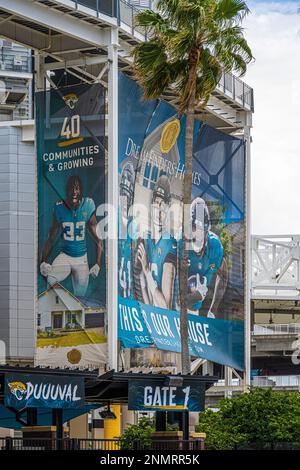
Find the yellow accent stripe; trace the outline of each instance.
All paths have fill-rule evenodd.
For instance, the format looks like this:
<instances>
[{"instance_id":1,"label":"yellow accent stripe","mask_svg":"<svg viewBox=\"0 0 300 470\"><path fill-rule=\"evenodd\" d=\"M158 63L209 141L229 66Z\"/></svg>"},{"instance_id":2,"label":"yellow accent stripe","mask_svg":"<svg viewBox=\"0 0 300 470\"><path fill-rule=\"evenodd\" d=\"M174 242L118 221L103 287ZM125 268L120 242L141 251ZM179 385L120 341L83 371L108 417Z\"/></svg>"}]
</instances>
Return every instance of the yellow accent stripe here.
<instances>
[{"instance_id":1,"label":"yellow accent stripe","mask_svg":"<svg viewBox=\"0 0 300 470\"><path fill-rule=\"evenodd\" d=\"M188 408L182 405L178 405L174 406L151 406L151 408L162 409L169 410L167 409L172 409L187 410ZM145 408L148 408L148 406L144 405Z\"/></svg>"},{"instance_id":2,"label":"yellow accent stripe","mask_svg":"<svg viewBox=\"0 0 300 470\"><path fill-rule=\"evenodd\" d=\"M66 147L73 144L78 143L83 141L83 137L79 137L81 138L74 139L70 139L70 140L58 143L58 147Z\"/></svg>"}]
</instances>

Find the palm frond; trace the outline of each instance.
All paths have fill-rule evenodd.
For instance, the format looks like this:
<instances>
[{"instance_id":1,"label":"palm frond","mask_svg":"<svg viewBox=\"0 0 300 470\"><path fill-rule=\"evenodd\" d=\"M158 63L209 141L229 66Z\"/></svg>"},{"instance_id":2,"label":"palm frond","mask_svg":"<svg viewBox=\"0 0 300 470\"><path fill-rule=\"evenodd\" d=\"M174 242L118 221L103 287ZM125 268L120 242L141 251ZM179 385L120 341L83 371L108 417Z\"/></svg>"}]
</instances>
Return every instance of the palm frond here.
<instances>
[{"instance_id":1,"label":"palm frond","mask_svg":"<svg viewBox=\"0 0 300 470\"><path fill-rule=\"evenodd\" d=\"M215 12L215 17L216 21L220 21L233 20L236 22L241 22L244 18L250 11L246 3L242 0L219 0L216 7Z\"/></svg>"},{"instance_id":2,"label":"palm frond","mask_svg":"<svg viewBox=\"0 0 300 470\"><path fill-rule=\"evenodd\" d=\"M169 28L169 22L165 19L158 13L151 10L143 10L138 13L135 17L134 21L136 26L141 26L147 28L148 30L152 30L157 33L162 32Z\"/></svg>"},{"instance_id":3,"label":"palm frond","mask_svg":"<svg viewBox=\"0 0 300 470\"><path fill-rule=\"evenodd\" d=\"M249 10L244 0L157 0L157 13L149 10L140 12L137 16L137 24L151 30L151 40L136 46L133 52L135 77L143 87L145 96L149 98L156 98L172 85L179 97L180 112L185 112L192 95L191 90L196 88L196 98L201 104L206 103L221 77L222 69L226 71L234 71L242 75L246 72L247 65L253 58L251 50L245 38L241 22Z\"/></svg>"}]
</instances>

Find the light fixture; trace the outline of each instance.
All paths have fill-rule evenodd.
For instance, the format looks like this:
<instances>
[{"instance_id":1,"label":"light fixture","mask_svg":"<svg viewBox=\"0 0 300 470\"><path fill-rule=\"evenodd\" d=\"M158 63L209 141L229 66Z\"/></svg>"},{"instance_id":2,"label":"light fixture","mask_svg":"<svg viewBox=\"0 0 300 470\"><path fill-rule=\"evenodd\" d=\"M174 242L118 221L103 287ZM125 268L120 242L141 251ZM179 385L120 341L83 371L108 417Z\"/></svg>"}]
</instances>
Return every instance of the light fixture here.
<instances>
[{"instance_id":1,"label":"light fixture","mask_svg":"<svg viewBox=\"0 0 300 470\"><path fill-rule=\"evenodd\" d=\"M113 411L110 408L110 404L108 404L107 407L99 412L99 416L103 419L115 419L117 418Z\"/></svg>"}]
</instances>

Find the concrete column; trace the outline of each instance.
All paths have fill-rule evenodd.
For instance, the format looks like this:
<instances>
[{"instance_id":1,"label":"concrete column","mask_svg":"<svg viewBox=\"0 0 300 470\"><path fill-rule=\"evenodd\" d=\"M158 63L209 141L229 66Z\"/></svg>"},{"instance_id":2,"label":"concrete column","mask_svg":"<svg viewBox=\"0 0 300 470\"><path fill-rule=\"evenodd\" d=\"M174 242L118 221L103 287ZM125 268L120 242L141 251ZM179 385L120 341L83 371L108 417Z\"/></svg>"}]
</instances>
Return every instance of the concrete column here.
<instances>
[{"instance_id":1,"label":"concrete column","mask_svg":"<svg viewBox=\"0 0 300 470\"><path fill-rule=\"evenodd\" d=\"M202 367L203 373L203 375L213 375L213 367L214 363L210 361L206 361L203 365Z\"/></svg>"},{"instance_id":2,"label":"concrete column","mask_svg":"<svg viewBox=\"0 0 300 470\"><path fill-rule=\"evenodd\" d=\"M70 423L69 427L70 431L70 438L78 438L85 439L89 437L88 430L88 414L85 414L71 420Z\"/></svg>"},{"instance_id":3,"label":"concrete column","mask_svg":"<svg viewBox=\"0 0 300 470\"><path fill-rule=\"evenodd\" d=\"M245 341L245 356L244 387L244 391L247 392L251 384L251 314L250 310L251 294L251 198L251 157L250 153L251 137L250 133L251 121L251 113L247 113L249 121L245 127L244 133L246 145L245 164L246 169L245 188L246 199L245 203L246 207L245 215L246 231L246 248L245 271L245 318L244 322L245 328L244 327L245 335L244 339Z\"/></svg>"},{"instance_id":4,"label":"concrete column","mask_svg":"<svg viewBox=\"0 0 300 470\"><path fill-rule=\"evenodd\" d=\"M109 70L108 77L108 166L107 189L107 201L109 205L108 222L108 228L109 237L107 241L107 257L108 261L107 276L107 301L108 323L108 365L110 369L118 370L118 344L117 325L118 303L118 228L117 224L118 204L118 192L116 189L118 186L118 28L111 28L111 43L108 47Z\"/></svg>"},{"instance_id":5,"label":"concrete column","mask_svg":"<svg viewBox=\"0 0 300 470\"><path fill-rule=\"evenodd\" d=\"M136 421L135 416L135 412L130 410L128 410L128 405L122 405L121 409L122 415L122 421L121 426L122 432L126 429L128 425L136 424L135 423Z\"/></svg>"}]
</instances>

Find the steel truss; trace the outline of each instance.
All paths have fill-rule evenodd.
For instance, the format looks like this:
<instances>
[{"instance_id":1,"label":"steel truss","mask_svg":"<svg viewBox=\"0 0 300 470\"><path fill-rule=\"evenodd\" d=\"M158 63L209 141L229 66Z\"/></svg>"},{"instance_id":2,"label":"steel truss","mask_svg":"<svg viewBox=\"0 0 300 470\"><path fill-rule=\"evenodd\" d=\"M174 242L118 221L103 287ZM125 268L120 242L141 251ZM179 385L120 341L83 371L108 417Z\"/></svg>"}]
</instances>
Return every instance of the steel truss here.
<instances>
[{"instance_id":1,"label":"steel truss","mask_svg":"<svg viewBox=\"0 0 300 470\"><path fill-rule=\"evenodd\" d=\"M252 269L251 293L252 299L281 300L295 300L300 299L300 235L273 235L265 236L252 236L251 243L252 261L251 259Z\"/></svg>"}]
</instances>

